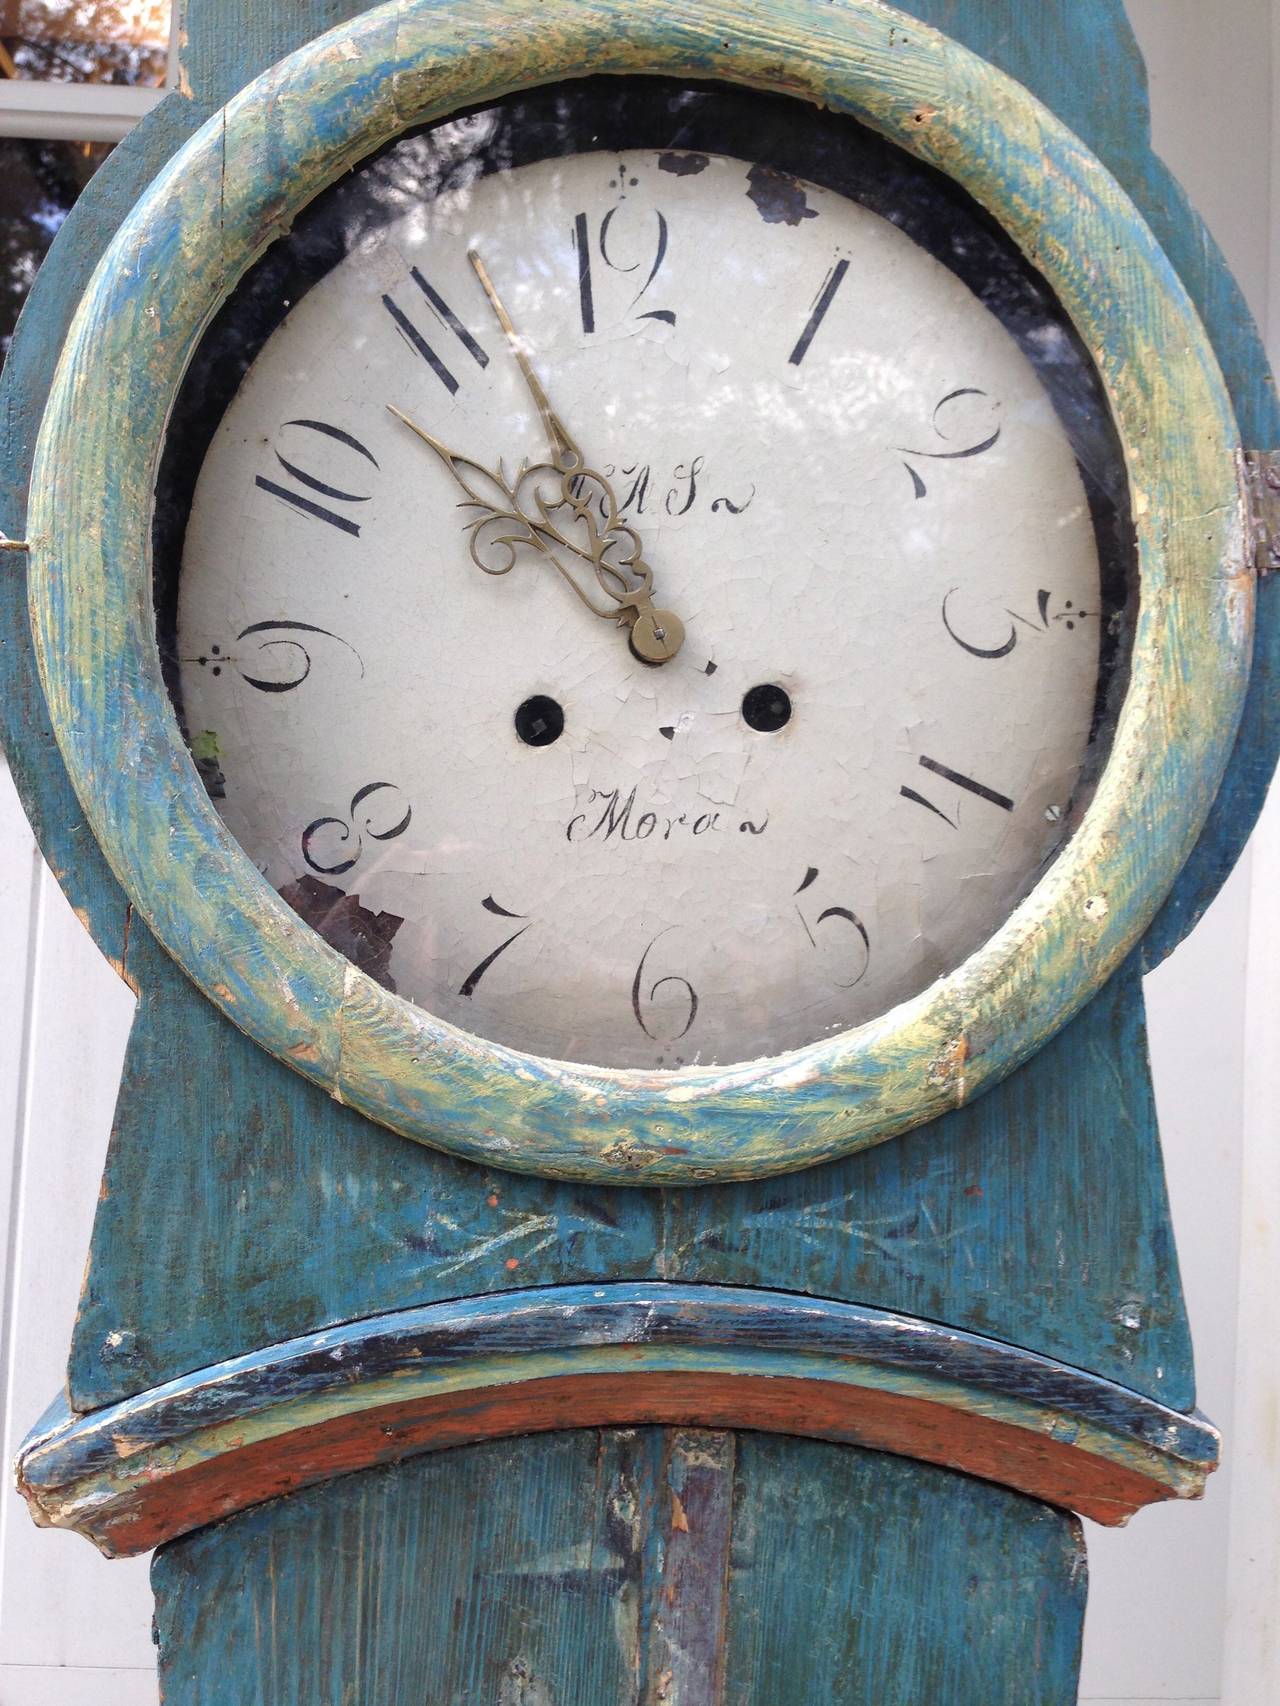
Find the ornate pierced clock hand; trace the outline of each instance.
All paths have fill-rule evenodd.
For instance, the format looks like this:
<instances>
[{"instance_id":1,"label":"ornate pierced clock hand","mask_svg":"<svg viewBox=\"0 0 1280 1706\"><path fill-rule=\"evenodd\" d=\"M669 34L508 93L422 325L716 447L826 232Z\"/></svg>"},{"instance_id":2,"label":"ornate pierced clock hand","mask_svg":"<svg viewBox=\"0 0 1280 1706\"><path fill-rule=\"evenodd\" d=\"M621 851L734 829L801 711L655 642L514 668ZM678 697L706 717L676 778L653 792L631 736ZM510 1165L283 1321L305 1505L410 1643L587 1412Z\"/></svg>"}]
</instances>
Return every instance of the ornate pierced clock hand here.
<instances>
[{"instance_id":1,"label":"ornate pierced clock hand","mask_svg":"<svg viewBox=\"0 0 1280 1706\"><path fill-rule=\"evenodd\" d=\"M552 407L480 258L473 252L469 257L515 355L546 430L553 460L533 465L524 460L510 481L501 462L494 471L458 454L393 405L387 407L435 451L465 495L464 505L482 512L469 523L471 559L486 573L500 575L511 572L522 546L536 550L553 565L592 614L629 628L630 649L645 663L661 665L677 655L685 632L680 617L652 605L652 572L643 559L641 538L621 518L614 491L603 475L587 467L578 446ZM561 558L566 554L590 566L598 587L611 602L603 607L591 599Z\"/></svg>"}]
</instances>

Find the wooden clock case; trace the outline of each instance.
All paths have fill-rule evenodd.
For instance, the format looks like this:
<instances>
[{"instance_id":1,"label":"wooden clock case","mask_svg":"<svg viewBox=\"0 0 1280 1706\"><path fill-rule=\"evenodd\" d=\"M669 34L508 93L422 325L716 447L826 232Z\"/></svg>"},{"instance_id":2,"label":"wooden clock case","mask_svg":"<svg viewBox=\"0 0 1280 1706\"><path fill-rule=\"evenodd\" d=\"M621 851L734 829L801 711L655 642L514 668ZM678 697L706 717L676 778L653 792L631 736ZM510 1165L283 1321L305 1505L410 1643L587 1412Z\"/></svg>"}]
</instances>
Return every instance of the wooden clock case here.
<instances>
[{"instance_id":1,"label":"wooden clock case","mask_svg":"<svg viewBox=\"0 0 1280 1706\"><path fill-rule=\"evenodd\" d=\"M114 1553L155 1546L162 1673L170 1701L367 1699L654 1700L1071 1700L1083 1603L1083 1544L1071 1511L1114 1522L1152 1498L1195 1495L1216 1460L1216 1435L1194 1411L1193 1369L1164 1192L1143 1028L1141 978L1195 922L1232 865L1260 807L1277 751L1275 576L1259 577L1249 690L1218 797L1164 904L1079 1014L989 1092L881 1144L778 1177L684 1186L533 1177L407 1142L250 1042L167 957L97 848L58 752L36 670L21 576L3 584L5 742L47 860L138 999L64 1402L25 1447L21 1477L38 1519L76 1527ZM1140 65L1119 3L1026 8L1003 0L919 0L884 18L938 27L1027 86L1103 160L1141 210L1206 324L1246 453L1280 445L1276 403L1253 328L1221 259L1148 145ZM283 9L189 0L182 86L112 157L67 223L31 297L4 379L0 529L27 538L28 481L56 356L96 259L149 180L217 107L281 55L361 9L320 0ZM803 23L813 7L737 8Z\"/></svg>"}]
</instances>

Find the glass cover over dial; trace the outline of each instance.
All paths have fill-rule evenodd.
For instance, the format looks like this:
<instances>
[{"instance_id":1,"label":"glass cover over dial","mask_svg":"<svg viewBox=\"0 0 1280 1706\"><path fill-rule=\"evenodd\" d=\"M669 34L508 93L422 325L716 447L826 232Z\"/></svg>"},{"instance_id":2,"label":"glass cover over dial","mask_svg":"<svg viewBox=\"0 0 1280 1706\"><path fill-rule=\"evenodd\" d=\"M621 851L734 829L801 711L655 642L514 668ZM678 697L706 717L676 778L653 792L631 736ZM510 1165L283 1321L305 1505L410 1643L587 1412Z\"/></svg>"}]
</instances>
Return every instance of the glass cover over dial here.
<instances>
[{"instance_id":1,"label":"glass cover over dial","mask_svg":"<svg viewBox=\"0 0 1280 1706\"><path fill-rule=\"evenodd\" d=\"M1000 925L1063 843L1088 791L1118 678L1125 574L1123 486L1098 385L1060 309L998 231L950 184L849 123L760 96L629 79L518 98L408 136L316 202L243 283L205 339L175 414L157 508L158 630L192 757L229 829L289 905L368 974L439 1017L506 1045L579 1062L654 1069L768 1056L877 1016L964 960Z\"/></svg>"}]
</instances>

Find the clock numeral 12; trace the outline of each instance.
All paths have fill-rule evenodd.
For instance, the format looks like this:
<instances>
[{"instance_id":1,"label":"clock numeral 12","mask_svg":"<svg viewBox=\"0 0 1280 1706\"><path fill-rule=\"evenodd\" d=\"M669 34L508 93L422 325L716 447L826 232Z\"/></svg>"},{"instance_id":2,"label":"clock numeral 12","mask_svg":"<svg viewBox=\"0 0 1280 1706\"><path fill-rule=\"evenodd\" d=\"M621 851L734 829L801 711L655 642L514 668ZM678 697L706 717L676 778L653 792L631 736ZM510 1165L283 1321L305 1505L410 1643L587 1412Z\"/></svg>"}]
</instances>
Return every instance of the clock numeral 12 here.
<instances>
[{"instance_id":1,"label":"clock numeral 12","mask_svg":"<svg viewBox=\"0 0 1280 1706\"><path fill-rule=\"evenodd\" d=\"M410 317L389 294L383 294L381 301L400 333L414 350L421 355L436 376L451 395L457 394L459 382L455 375ZM410 273L442 327L450 334L481 369L488 365L489 356L443 298L417 268L412 267Z\"/></svg>"},{"instance_id":2,"label":"clock numeral 12","mask_svg":"<svg viewBox=\"0 0 1280 1706\"><path fill-rule=\"evenodd\" d=\"M300 491L293 490L263 476L257 476L255 482L258 487L288 504L300 513L323 521L352 536L360 536L360 526L355 521ZM297 461L285 457L278 449L274 449L276 460L287 475L299 485L336 503L351 505L369 502L371 494L349 491L322 480L304 469ZM282 428L301 428L335 441L355 452L377 469L377 460L365 445L345 430L320 420L297 419L284 422Z\"/></svg>"}]
</instances>

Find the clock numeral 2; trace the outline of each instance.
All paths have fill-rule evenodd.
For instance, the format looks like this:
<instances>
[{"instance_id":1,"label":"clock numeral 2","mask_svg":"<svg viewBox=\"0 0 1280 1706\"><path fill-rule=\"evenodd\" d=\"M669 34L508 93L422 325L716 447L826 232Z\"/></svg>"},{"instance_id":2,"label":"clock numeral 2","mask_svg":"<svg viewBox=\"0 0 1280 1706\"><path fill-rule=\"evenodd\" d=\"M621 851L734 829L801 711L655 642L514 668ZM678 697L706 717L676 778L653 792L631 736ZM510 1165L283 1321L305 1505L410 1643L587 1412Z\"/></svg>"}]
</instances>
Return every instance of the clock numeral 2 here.
<instances>
[{"instance_id":1,"label":"clock numeral 2","mask_svg":"<svg viewBox=\"0 0 1280 1706\"><path fill-rule=\"evenodd\" d=\"M288 504L298 512L323 521L352 536L359 537L360 525L348 517L304 494L258 475L255 483L260 488ZM322 480L307 471L296 461L285 457L278 449L274 449L276 460L288 476L300 485L336 503L351 505L369 502L371 494L349 491ZM380 465L367 447L345 430L320 420L296 419L284 422L282 428L301 428L335 441L355 452L377 469Z\"/></svg>"},{"instance_id":2,"label":"clock numeral 2","mask_svg":"<svg viewBox=\"0 0 1280 1706\"><path fill-rule=\"evenodd\" d=\"M921 756L918 761L920 766L995 806L1011 813L1016 808L1013 800L977 781L958 772L927 756ZM900 789L901 795L941 818L953 828L958 828L958 822L916 790L904 785Z\"/></svg>"},{"instance_id":3,"label":"clock numeral 2","mask_svg":"<svg viewBox=\"0 0 1280 1706\"><path fill-rule=\"evenodd\" d=\"M380 300L407 343L421 356L452 396L460 389L458 379L408 315L389 294L384 294ZM481 368L488 366L489 356L443 298L417 268L412 267L409 274L441 324Z\"/></svg>"}]
</instances>

